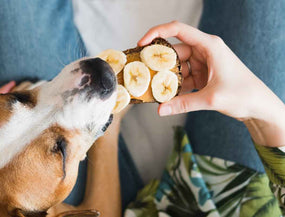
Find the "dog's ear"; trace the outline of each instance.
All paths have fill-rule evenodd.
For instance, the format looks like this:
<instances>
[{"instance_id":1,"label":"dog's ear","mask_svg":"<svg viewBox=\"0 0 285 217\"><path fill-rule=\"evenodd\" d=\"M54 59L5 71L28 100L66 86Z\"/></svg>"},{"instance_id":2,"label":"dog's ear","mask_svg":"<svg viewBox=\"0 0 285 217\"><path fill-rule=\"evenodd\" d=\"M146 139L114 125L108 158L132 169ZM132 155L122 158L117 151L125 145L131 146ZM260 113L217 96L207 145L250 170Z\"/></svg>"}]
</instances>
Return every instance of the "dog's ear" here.
<instances>
[{"instance_id":1,"label":"dog's ear","mask_svg":"<svg viewBox=\"0 0 285 217\"><path fill-rule=\"evenodd\" d=\"M75 210L71 211L63 212L56 216L57 217L99 217L100 215L100 213L98 211L94 210Z\"/></svg>"},{"instance_id":2,"label":"dog's ear","mask_svg":"<svg viewBox=\"0 0 285 217\"><path fill-rule=\"evenodd\" d=\"M37 211L39 212L35 211L31 212L27 211L24 211L20 209L16 209L15 211L14 209L14 212L12 216L15 217L45 217L47 216L47 212L45 211Z\"/></svg>"}]
</instances>

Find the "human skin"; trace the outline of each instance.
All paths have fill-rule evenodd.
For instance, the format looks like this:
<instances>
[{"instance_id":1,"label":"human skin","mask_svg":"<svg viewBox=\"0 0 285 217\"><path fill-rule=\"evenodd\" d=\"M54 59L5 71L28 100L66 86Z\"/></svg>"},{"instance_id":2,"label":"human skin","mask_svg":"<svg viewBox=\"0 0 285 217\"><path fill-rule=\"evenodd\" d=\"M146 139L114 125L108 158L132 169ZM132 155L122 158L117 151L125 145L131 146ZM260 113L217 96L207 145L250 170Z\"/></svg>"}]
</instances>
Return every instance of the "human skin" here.
<instances>
[{"instance_id":1,"label":"human skin","mask_svg":"<svg viewBox=\"0 0 285 217\"><path fill-rule=\"evenodd\" d=\"M5 94L11 91L15 86L16 85L15 81L10 81L10 82L1 87L0 88L0 94Z\"/></svg>"},{"instance_id":2,"label":"human skin","mask_svg":"<svg viewBox=\"0 0 285 217\"><path fill-rule=\"evenodd\" d=\"M159 37L166 38L171 37L175 37L184 43L174 46L182 63L182 73L185 79L183 83L182 90L183 94L159 106L158 111L159 115L163 116L200 110L215 110L245 123L253 139L257 144L266 146L277 147L285 145L285 107L283 102L258 78L249 70L227 46L222 39L216 36L207 34L185 24L175 21L170 23L164 24L151 28L138 43L139 47L150 43L154 38ZM191 68L191 74L186 64L187 60L190 64ZM198 89L199 91L191 93L192 89Z\"/></svg>"}]
</instances>

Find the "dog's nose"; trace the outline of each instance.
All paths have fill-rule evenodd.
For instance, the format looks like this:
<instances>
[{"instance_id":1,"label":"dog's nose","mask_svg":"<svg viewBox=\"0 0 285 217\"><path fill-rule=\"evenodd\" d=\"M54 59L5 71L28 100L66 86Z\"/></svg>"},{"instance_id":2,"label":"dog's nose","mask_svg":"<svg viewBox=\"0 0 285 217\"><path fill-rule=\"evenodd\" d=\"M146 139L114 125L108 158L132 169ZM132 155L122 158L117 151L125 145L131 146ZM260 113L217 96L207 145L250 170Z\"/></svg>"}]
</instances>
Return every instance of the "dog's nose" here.
<instances>
[{"instance_id":1,"label":"dog's nose","mask_svg":"<svg viewBox=\"0 0 285 217\"><path fill-rule=\"evenodd\" d=\"M112 69L108 63L99 58L91 58L93 59L82 60L80 63L80 67L82 71L82 73L88 76L90 80L90 87L89 93L95 92L94 93L98 94L101 99L107 98L109 96L113 93L116 87L116 78L115 74Z\"/></svg>"}]
</instances>

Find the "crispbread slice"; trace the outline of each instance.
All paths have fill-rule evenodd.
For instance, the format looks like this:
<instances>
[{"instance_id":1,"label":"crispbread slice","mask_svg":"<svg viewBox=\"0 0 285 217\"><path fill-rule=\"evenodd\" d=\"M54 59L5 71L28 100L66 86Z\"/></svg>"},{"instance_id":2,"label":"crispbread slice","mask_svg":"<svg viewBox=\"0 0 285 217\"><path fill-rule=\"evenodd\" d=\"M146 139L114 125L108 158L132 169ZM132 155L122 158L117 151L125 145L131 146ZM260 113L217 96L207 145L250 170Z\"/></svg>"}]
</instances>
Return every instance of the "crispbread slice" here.
<instances>
[{"instance_id":1,"label":"crispbread slice","mask_svg":"<svg viewBox=\"0 0 285 217\"><path fill-rule=\"evenodd\" d=\"M140 53L143 48L150 45L157 44L163 45L172 48L176 53L177 57L177 59L175 67L170 70L176 74L178 78L178 90L176 96L180 92L183 79L181 71L181 64L179 60L177 52L174 49L172 45L166 40L162 38L156 38L148 45L142 47L138 47L131 49L130 49L123 51L126 54L127 58L127 63L135 61L142 61L140 57ZM156 101L153 96L151 88L151 82L150 83L148 89L143 95L139 97L135 97L131 95L131 104L145 103L149 103L156 102ZM124 85L123 76L123 70L117 74L117 79L119 84ZM151 74L151 79L152 81L153 76L158 72L149 69Z\"/></svg>"}]
</instances>

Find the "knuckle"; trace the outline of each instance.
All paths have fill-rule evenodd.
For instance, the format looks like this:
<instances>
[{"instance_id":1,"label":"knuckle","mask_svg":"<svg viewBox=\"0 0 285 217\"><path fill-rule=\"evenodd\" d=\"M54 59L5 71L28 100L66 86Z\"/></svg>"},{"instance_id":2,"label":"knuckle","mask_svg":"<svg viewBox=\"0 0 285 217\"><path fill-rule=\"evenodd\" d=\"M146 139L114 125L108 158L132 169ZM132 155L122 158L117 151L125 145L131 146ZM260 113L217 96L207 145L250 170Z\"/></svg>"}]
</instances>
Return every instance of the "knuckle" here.
<instances>
[{"instance_id":1,"label":"knuckle","mask_svg":"<svg viewBox=\"0 0 285 217\"><path fill-rule=\"evenodd\" d=\"M171 23L174 25L179 25L181 23L179 21L175 20L174 19Z\"/></svg>"},{"instance_id":2,"label":"knuckle","mask_svg":"<svg viewBox=\"0 0 285 217\"><path fill-rule=\"evenodd\" d=\"M186 100L182 100L179 102L179 106L178 109L179 109L178 113L184 113L188 112L190 108L189 109L189 104Z\"/></svg>"},{"instance_id":3,"label":"knuckle","mask_svg":"<svg viewBox=\"0 0 285 217\"><path fill-rule=\"evenodd\" d=\"M210 35L211 39L212 40L214 44L224 44L224 42L222 38L216 35Z\"/></svg>"},{"instance_id":4,"label":"knuckle","mask_svg":"<svg viewBox=\"0 0 285 217\"><path fill-rule=\"evenodd\" d=\"M209 95L206 100L207 106L211 108L215 108L219 103L219 97L217 93L213 93Z\"/></svg>"},{"instance_id":5,"label":"knuckle","mask_svg":"<svg viewBox=\"0 0 285 217\"><path fill-rule=\"evenodd\" d=\"M155 32L157 30L158 26L155 26L151 28L150 27L149 32Z\"/></svg>"},{"instance_id":6,"label":"knuckle","mask_svg":"<svg viewBox=\"0 0 285 217\"><path fill-rule=\"evenodd\" d=\"M182 23L176 20L173 20L170 24L175 31L178 32L181 27Z\"/></svg>"}]
</instances>

